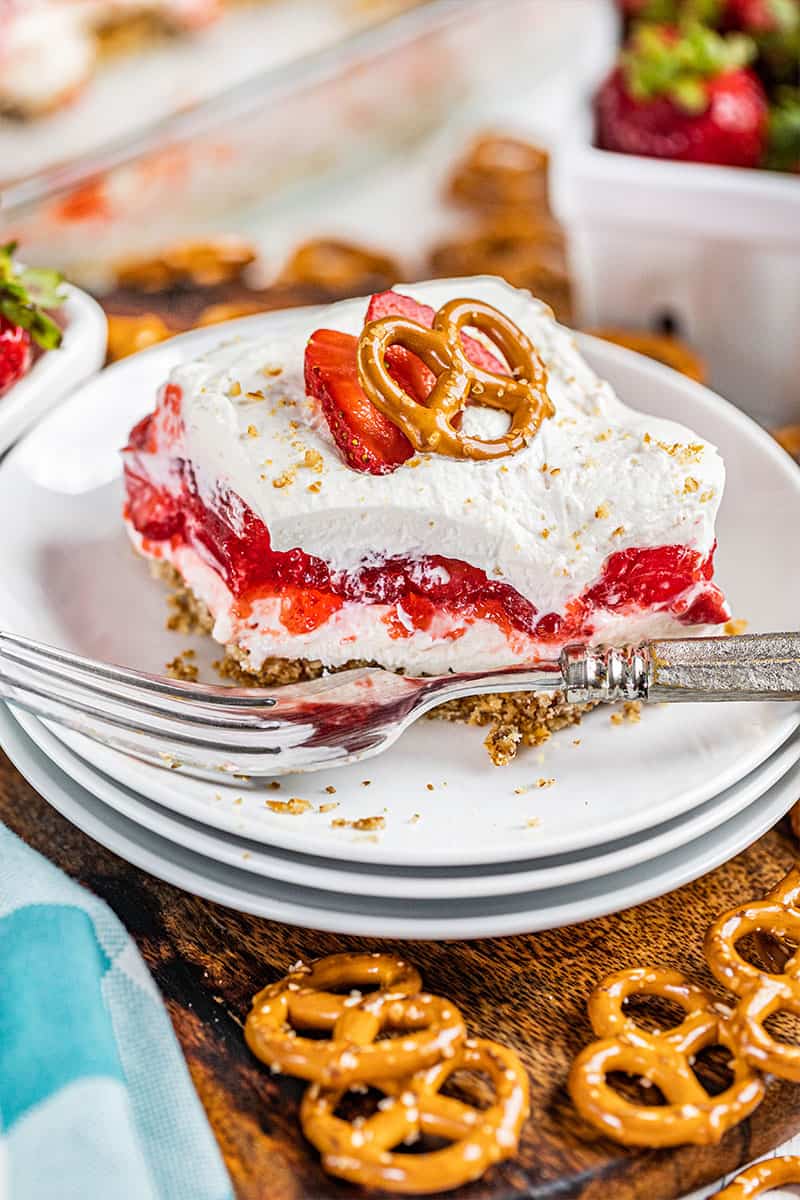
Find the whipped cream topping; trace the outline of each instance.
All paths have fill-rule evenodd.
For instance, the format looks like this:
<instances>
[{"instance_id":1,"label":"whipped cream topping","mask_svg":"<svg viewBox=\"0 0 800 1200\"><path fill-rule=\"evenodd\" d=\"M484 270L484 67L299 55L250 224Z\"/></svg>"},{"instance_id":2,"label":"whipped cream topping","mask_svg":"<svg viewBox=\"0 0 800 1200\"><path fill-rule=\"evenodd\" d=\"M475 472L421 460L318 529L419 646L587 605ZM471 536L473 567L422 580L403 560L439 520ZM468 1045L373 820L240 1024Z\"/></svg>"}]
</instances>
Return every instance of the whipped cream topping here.
<instances>
[{"instance_id":1,"label":"whipped cream topping","mask_svg":"<svg viewBox=\"0 0 800 1200\"><path fill-rule=\"evenodd\" d=\"M465 561L515 588L543 613L558 612L598 578L610 554L631 547L686 545L705 557L713 548L715 519L724 487L724 466L715 448L681 425L640 414L624 405L582 358L569 331L557 325L545 305L495 279L482 277L403 286L400 290L435 308L457 295L485 300L510 316L532 339L549 371L548 391L557 411L524 450L502 460L475 462L421 454L389 475L375 476L353 471L342 459L316 402L305 395L302 358L309 335L321 326L359 334L368 301L361 299L273 318L263 338L229 341L202 358L174 369L170 380L181 388L188 455L194 465L201 492L210 504L219 480L241 497L267 525L274 550L300 549L325 560L333 572L345 572L395 556L439 555ZM503 414L472 407L465 415L470 427L489 437L502 431Z\"/></svg>"}]
</instances>

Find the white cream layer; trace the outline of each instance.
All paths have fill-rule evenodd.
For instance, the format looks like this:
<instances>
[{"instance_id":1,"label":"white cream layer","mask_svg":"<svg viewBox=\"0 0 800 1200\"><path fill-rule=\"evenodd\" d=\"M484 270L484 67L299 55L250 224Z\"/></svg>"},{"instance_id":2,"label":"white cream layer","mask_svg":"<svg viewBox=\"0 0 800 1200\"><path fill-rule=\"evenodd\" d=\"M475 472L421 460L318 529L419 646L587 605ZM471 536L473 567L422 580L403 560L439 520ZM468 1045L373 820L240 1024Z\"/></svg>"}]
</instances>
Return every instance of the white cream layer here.
<instances>
[{"instance_id":1,"label":"white cream layer","mask_svg":"<svg viewBox=\"0 0 800 1200\"><path fill-rule=\"evenodd\" d=\"M524 451L503 460L480 463L424 454L389 475L374 476L352 470L341 458L315 401L304 396L303 353L310 334L320 326L359 333L367 304L363 299L287 314L269 323L269 333L254 341L231 340L207 356L174 370L170 379L182 389L188 456L198 470L199 484L209 498L218 479L227 483L267 525L275 550L298 548L325 560L333 571L347 571L388 556L439 555L464 560L514 587L543 613L564 612L565 604L597 579L609 554L629 547L687 545L705 557L714 544L714 524L724 486L724 465L716 450L683 426L643 415L625 406L580 356L570 332L555 323L545 306L494 278L473 278L404 286L401 290L435 307L458 295L487 300L507 314L531 336L548 368L550 395L557 411ZM494 434L499 413L470 408L467 419Z\"/></svg>"}]
</instances>

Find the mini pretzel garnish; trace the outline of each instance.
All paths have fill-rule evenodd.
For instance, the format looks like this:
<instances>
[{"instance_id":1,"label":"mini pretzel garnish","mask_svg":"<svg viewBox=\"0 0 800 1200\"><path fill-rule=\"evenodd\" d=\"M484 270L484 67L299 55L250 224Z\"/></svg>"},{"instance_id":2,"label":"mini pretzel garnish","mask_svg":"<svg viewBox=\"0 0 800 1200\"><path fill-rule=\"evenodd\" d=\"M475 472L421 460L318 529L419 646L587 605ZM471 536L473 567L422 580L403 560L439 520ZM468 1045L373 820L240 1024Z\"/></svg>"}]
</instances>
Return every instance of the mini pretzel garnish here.
<instances>
[{"instance_id":1,"label":"mini pretzel garnish","mask_svg":"<svg viewBox=\"0 0 800 1200\"><path fill-rule=\"evenodd\" d=\"M325 1171L366 1187L410 1194L424 1194L452 1189L480 1177L490 1165L515 1154L522 1126L528 1114L528 1080L522 1064L511 1050L491 1042L469 1040L449 1059L403 1080L374 1082L386 1096L373 1116L352 1123L334 1115L344 1093L312 1086L305 1095L301 1109L301 1121L305 1135L319 1149ZM494 1088L495 1101L484 1110L439 1093L453 1072L461 1068L489 1075ZM399 1154L391 1151L401 1143L411 1143L426 1134L448 1140L451 1145L427 1153Z\"/></svg>"},{"instance_id":2,"label":"mini pretzel garnish","mask_svg":"<svg viewBox=\"0 0 800 1200\"><path fill-rule=\"evenodd\" d=\"M800 1184L800 1156L782 1156L772 1158L755 1164L739 1174L725 1189L715 1194L712 1200L748 1200L785 1185Z\"/></svg>"},{"instance_id":3,"label":"mini pretzel garnish","mask_svg":"<svg viewBox=\"0 0 800 1200\"><path fill-rule=\"evenodd\" d=\"M730 1034L737 1051L754 1067L794 1082L800 1082L800 1046L789 1045L771 1036L764 1024L775 1013L786 1011L800 1016L800 952L795 948L800 940L800 871L795 867L763 901L747 903L721 916L710 928L706 936L705 955L710 968L717 979L739 998L731 1020ZM751 933L790 944L792 951L782 970L763 970L744 959L737 949L737 942ZM770 961L770 965L777 968L777 961Z\"/></svg>"},{"instance_id":4,"label":"mini pretzel garnish","mask_svg":"<svg viewBox=\"0 0 800 1200\"><path fill-rule=\"evenodd\" d=\"M465 1035L463 1020L454 1005L424 993L409 995L421 985L418 973L394 956L338 955L318 961L310 971L294 972L256 995L245 1025L245 1037L252 1052L273 1069L332 1086L343 1086L372 1079L394 1078L411 1073L443 1057L448 1057ZM331 1040L303 1038L296 1030L331 1031ZM358 987L378 983L385 989L363 998ZM406 1036L375 1041L380 1031L400 1031ZM355 988L350 996L324 989L337 986Z\"/></svg>"},{"instance_id":5,"label":"mini pretzel garnish","mask_svg":"<svg viewBox=\"0 0 800 1200\"><path fill-rule=\"evenodd\" d=\"M762 1100L765 1088L761 1079L734 1050L725 1019L708 993L675 971L637 968L612 974L590 995L589 1014L594 1031L602 1039L588 1046L574 1062L568 1082L571 1098L583 1118L623 1145L660 1147L691 1143L703 1145L718 1143L726 1131L749 1115ZM648 1032L623 1011L623 1003L633 995L650 995L677 1003L688 1014L680 1025L662 1032ZM691 1068L694 1057L707 1047L722 1045L731 1052L732 1084L718 1095L709 1095ZM636 1104L611 1088L606 1078L613 1071L640 1077L660 1090L667 1102L663 1105Z\"/></svg>"},{"instance_id":6,"label":"mini pretzel garnish","mask_svg":"<svg viewBox=\"0 0 800 1200\"><path fill-rule=\"evenodd\" d=\"M372 402L404 433L416 450L462 459L490 460L511 455L524 448L537 431L542 421L555 413L547 392L547 372L530 339L507 317L481 300L456 299L442 306L435 315L432 330L401 316L388 316L366 324L358 344L358 370L361 387ZM395 382L386 365L386 352L393 346L401 346L419 357L436 376L436 382L425 403L420 403ZM490 440L472 436L454 426L454 420L470 401L510 413L510 426L504 435ZM461 333L469 325L487 335L506 359L511 374L506 377L473 365L465 353Z\"/></svg>"}]
</instances>

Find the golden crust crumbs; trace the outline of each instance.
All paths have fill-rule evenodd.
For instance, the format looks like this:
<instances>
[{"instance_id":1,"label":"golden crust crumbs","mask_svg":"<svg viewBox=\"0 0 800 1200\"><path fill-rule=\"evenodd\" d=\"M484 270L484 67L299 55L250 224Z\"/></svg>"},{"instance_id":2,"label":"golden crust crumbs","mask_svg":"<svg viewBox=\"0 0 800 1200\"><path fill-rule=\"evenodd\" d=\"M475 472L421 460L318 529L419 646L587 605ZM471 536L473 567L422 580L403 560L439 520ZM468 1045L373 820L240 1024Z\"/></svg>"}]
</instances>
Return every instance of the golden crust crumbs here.
<instances>
[{"instance_id":1,"label":"golden crust crumbs","mask_svg":"<svg viewBox=\"0 0 800 1200\"><path fill-rule=\"evenodd\" d=\"M595 706L569 704L561 691L549 694L523 693L495 693L449 701L427 714L427 719L444 720L488 728L485 744L491 761L498 766L510 764L520 747L540 746L555 732L578 725L582 717ZM258 671L249 670L245 653L235 646L228 646L226 655L213 664L220 676L239 686L276 687L318 679L327 672L320 660L267 658ZM174 588L168 600L171 610L168 626L184 633L212 633L213 621L207 609L183 583L175 568L164 562L151 562L151 571ZM344 670L370 665L366 660L353 659L337 670ZM330 784L325 791L335 795L335 788Z\"/></svg>"},{"instance_id":2,"label":"golden crust crumbs","mask_svg":"<svg viewBox=\"0 0 800 1200\"><path fill-rule=\"evenodd\" d=\"M293 797L286 801L276 800L269 800L265 802L267 808L276 813L285 813L295 815L299 815L312 809L312 804L307 800L296 797Z\"/></svg>"}]
</instances>

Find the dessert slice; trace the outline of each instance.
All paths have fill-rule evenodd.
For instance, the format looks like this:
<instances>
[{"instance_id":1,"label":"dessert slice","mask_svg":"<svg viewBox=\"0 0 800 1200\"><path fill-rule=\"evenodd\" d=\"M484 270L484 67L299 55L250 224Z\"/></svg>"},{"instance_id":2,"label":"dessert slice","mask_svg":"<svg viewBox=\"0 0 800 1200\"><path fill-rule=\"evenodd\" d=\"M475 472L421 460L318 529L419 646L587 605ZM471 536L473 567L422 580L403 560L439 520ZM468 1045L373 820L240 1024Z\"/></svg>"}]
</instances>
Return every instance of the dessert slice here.
<instances>
[{"instance_id":1,"label":"dessert slice","mask_svg":"<svg viewBox=\"0 0 800 1200\"><path fill-rule=\"evenodd\" d=\"M98 39L109 30L117 31L146 19L169 31L183 32L202 27L221 12L221 0L22 0L5 0L8 12L4 10L0 27L0 112L23 118L33 118L47 114L69 103L83 88L93 73L100 48Z\"/></svg>"},{"instance_id":2,"label":"dessert slice","mask_svg":"<svg viewBox=\"0 0 800 1200\"><path fill-rule=\"evenodd\" d=\"M194 610L250 680L289 681L362 660L414 674L485 670L554 656L569 640L622 641L718 627L730 614L713 578L714 524L724 484L724 465L714 448L680 425L642 415L625 406L583 360L571 336L537 300L494 279L472 278L423 284L318 310L298 310L271 320L260 339L229 341L198 361L175 368L153 411L134 428L125 452L126 524L136 549L182 582L184 611ZM441 714L495 722L514 740L541 741L548 729L578 716L561 702L519 696L481 698Z\"/></svg>"}]
</instances>

